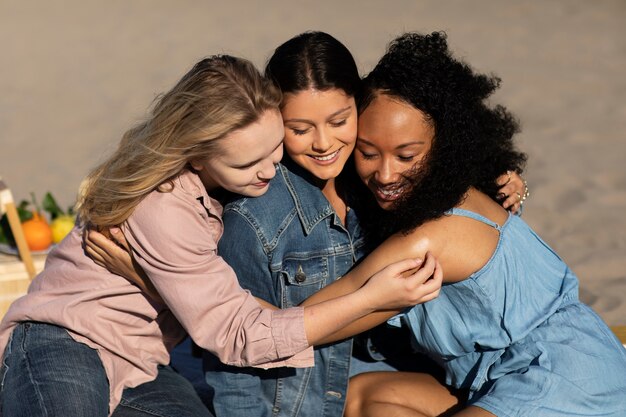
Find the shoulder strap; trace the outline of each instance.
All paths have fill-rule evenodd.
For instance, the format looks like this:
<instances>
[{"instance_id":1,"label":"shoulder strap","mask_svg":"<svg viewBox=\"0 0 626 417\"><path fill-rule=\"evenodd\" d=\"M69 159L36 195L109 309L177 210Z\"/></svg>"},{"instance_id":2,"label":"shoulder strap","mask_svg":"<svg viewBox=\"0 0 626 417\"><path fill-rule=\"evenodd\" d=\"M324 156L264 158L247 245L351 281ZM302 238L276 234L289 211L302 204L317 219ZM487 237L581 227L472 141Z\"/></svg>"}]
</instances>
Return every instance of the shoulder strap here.
<instances>
[{"instance_id":1,"label":"shoulder strap","mask_svg":"<svg viewBox=\"0 0 626 417\"><path fill-rule=\"evenodd\" d=\"M500 230L500 225L481 215L477 213L467 210L459 208L453 208L447 212L448 214L465 217L473 219L479 221L488 225L496 229L496 230Z\"/></svg>"}]
</instances>

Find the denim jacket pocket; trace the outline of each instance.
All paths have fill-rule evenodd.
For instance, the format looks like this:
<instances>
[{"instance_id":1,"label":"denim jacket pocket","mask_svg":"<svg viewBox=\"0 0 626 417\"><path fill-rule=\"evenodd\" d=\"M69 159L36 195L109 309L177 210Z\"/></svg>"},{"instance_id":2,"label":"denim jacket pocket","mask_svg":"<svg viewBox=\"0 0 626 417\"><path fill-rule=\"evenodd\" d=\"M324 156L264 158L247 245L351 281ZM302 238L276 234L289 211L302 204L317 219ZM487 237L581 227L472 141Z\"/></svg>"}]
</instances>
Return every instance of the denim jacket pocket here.
<instances>
[{"instance_id":1,"label":"denim jacket pocket","mask_svg":"<svg viewBox=\"0 0 626 417\"><path fill-rule=\"evenodd\" d=\"M298 258L288 258L284 259L281 271L283 278L283 302L285 307L297 305L319 290L324 287L329 276L329 260L327 256L318 256L320 257Z\"/></svg>"}]
</instances>

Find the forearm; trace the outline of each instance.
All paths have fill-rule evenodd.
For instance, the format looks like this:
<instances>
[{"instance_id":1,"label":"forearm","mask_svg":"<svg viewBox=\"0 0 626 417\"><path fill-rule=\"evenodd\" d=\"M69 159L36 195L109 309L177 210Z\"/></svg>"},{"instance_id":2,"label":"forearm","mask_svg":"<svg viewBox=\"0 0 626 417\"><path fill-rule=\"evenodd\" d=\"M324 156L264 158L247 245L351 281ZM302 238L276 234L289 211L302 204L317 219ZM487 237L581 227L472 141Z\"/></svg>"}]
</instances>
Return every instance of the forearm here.
<instances>
[{"instance_id":1,"label":"forearm","mask_svg":"<svg viewBox=\"0 0 626 417\"><path fill-rule=\"evenodd\" d=\"M324 301L304 308L304 322L307 339L310 345L318 345L339 339L331 337L357 320L375 311L373 304L363 293L365 291L357 291L329 300Z\"/></svg>"},{"instance_id":2,"label":"forearm","mask_svg":"<svg viewBox=\"0 0 626 417\"><path fill-rule=\"evenodd\" d=\"M321 345L334 342L352 337L385 322L392 317L401 312L401 310L390 310L386 311L376 311L352 322L348 325L329 335L321 338L317 343Z\"/></svg>"},{"instance_id":3,"label":"forearm","mask_svg":"<svg viewBox=\"0 0 626 417\"><path fill-rule=\"evenodd\" d=\"M353 293L363 286L372 275L392 263L406 258L418 256L423 257L426 251L425 247L421 245L412 245L402 236L393 236L384 242L358 264L345 276L317 292L302 303L303 306L311 306L338 297ZM319 344L329 343L351 337L384 322L404 309L388 310L372 311L364 316L351 321L337 331L329 334L318 341Z\"/></svg>"},{"instance_id":4,"label":"forearm","mask_svg":"<svg viewBox=\"0 0 626 417\"><path fill-rule=\"evenodd\" d=\"M333 332L326 335L316 335L311 337L318 337L313 345L321 345L345 339L372 328L388 320L388 319L401 312L401 310L387 310L385 311L375 311L365 315L366 316L351 321L346 325ZM318 299L316 303L306 306L313 297L311 297L302 304L305 306L305 321L309 314L312 321L314 312L310 309L316 305L319 306L322 301ZM255 297L262 307L274 310L278 310L279 308L257 297ZM326 294L330 294L330 291L326 291ZM309 337L309 331L307 331L307 337ZM329 333L327 331L323 333ZM346 293L350 294L351 292Z\"/></svg>"},{"instance_id":5,"label":"forearm","mask_svg":"<svg viewBox=\"0 0 626 417\"><path fill-rule=\"evenodd\" d=\"M352 293L356 291L363 286L372 275L388 265L403 258L392 255L398 252L396 243L392 238L383 243L359 263L355 266L345 275L331 284L323 288L305 300L301 305L306 306L312 305L338 297Z\"/></svg>"}]
</instances>

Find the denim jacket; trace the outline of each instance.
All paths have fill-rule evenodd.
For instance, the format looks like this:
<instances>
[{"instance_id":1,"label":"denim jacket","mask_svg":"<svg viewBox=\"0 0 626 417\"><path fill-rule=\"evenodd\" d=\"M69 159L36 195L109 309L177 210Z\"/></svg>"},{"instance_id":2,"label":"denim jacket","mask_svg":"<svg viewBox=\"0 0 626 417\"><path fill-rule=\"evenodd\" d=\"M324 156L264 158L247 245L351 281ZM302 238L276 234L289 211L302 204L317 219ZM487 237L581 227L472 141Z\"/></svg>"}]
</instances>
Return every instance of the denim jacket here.
<instances>
[{"instance_id":1,"label":"denim jacket","mask_svg":"<svg viewBox=\"0 0 626 417\"><path fill-rule=\"evenodd\" d=\"M242 286L257 296L281 308L297 305L319 290L342 276L364 255L365 245L355 213L349 210L344 226L321 191L307 180L307 173L291 162L288 167L279 164L276 176L270 183L268 192L259 198L241 198L230 203L225 207L223 219L226 232L219 242L218 252L234 269ZM204 359L205 379L214 392L213 404L217 416L246 416L335 417L342 416L349 375L352 341L346 340L315 348L315 367L299 369L292 368L260 369L227 367L206 352Z\"/></svg>"}]
</instances>

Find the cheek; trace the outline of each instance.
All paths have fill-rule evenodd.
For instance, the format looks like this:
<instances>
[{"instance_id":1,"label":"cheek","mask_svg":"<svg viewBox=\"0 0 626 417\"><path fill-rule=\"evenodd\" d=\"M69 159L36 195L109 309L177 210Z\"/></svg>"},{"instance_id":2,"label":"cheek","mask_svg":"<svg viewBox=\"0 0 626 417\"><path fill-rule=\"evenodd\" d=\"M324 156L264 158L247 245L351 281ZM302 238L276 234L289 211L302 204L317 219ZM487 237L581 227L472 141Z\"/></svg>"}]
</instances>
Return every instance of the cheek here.
<instances>
[{"instance_id":1,"label":"cheek","mask_svg":"<svg viewBox=\"0 0 626 417\"><path fill-rule=\"evenodd\" d=\"M297 156L305 150L305 141L301 137L297 136L292 133L286 133L284 139L283 145L285 153L291 157Z\"/></svg>"},{"instance_id":2,"label":"cheek","mask_svg":"<svg viewBox=\"0 0 626 417\"><path fill-rule=\"evenodd\" d=\"M357 127L357 122L358 121L354 120L353 121L349 121L346 125L344 125L341 131L341 136L345 142L349 142L353 144L353 145L356 143L357 133L358 132Z\"/></svg>"},{"instance_id":3,"label":"cheek","mask_svg":"<svg viewBox=\"0 0 626 417\"><path fill-rule=\"evenodd\" d=\"M357 152L354 157L355 167L357 173L361 180L365 181L372 171L371 162L358 155Z\"/></svg>"},{"instance_id":4,"label":"cheek","mask_svg":"<svg viewBox=\"0 0 626 417\"><path fill-rule=\"evenodd\" d=\"M236 187L248 185L251 181L251 174L247 172L239 171L233 171L228 173L227 178L224 178L224 180Z\"/></svg>"},{"instance_id":5,"label":"cheek","mask_svg":"<svg viewBox=\"0 0 626 417\"><path fill-rule=\"evenodd\" d=\"M273 163L276 164L277 164L282 160L284 149L283 151L284 146L285 145L281 146L277 149L273 159Z\"/></svg>"}]
</instances>

